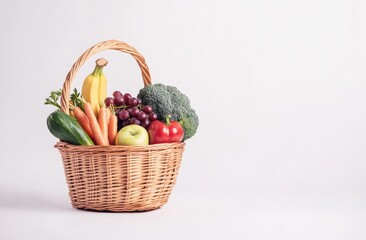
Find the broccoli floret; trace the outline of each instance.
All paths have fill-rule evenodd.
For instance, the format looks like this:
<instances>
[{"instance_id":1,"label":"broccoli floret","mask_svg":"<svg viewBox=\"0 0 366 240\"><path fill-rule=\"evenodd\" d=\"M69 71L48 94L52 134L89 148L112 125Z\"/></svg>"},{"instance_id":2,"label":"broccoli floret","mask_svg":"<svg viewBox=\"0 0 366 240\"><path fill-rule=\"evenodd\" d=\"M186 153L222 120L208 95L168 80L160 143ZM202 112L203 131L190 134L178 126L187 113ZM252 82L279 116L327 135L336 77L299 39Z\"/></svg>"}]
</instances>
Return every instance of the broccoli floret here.
<instances>
[{"instance_id":1,"label":"broccoli floret","mask_svg":"<svg viewBox=\"0 0 366 240\"><path fill-rule=\"evenodd\" d=\"M184 130L184 134L183 141L193 136L196 132L199 124L199 120L197 115L194 109L191 108L189 112L188 110L185 115L182 115L180 120L178 120L179 122L182 126Z\"/></svg>"},{"instance_id":2,"label":"broccoli floret","mask_svg":"<svg viewBox=\"0 0 366 240\"><path fill-rule=\"evenodd\" d=\"M154 112L158 115L158 119L160 120L164 120L167 115L171 114L173 105L170 96L169 92L167 91L165 86L161 84L152 84L154 85L149 85L140 90L138 95L136 96L141 99L143 105L151 105L153 109Z\"/></svg>"},{"instance_id":3,"label":"broccoli floret","mask_svg":"<svg viewBox=\"0 0 366 240\"><path fill-rule=\"evenodd\" d=\"M171 99L173 104L176 105L178 104L183 106L186 107L190 106L190 101L188 97L179 91L176 87L172 86L166 86L166 90L170 93L170 99Z\"/></svg>"},{"instance_id":4,"label":"broccoli floret","mask_svg":"<svg viewBox=\"0 0 366 240\"><path fill-rule=\"evenodd\" d=\"M184 132L184 136L183 141L187 140L195 134L197 130L199 123L198 117L194 109L190 105L190 101L188 97L179 91L176 87L172 86L168 86L160 83L149 85L140 90L137 96L139 98L142 100L142 104L147 105L151 105L154 111L158 116L158 120L164 121L166 116L170 115L172 121L179 121L183 128Z\"/></svg>"}]
</instances>

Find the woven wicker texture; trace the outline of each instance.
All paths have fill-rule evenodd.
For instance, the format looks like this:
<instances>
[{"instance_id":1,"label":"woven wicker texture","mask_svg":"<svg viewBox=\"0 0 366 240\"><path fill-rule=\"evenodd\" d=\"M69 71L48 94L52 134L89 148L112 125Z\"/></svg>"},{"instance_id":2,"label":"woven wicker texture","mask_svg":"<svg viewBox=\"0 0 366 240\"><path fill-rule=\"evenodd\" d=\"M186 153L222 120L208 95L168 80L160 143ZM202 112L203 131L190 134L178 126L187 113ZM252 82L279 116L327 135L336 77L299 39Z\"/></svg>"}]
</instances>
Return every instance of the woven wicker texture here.
<instances>
[{"instance_id":1,"label":"woven wicker texture","mask_svg":"<svg viewBox=\"0 0 366 240\"><path fill-rule=\"evenodd\" d=\"M112 211L116 212L153 210L160 207L167 202L177 178L185 143L158 144L145 146L77 146L62 142L58 142L55 146L61 153L66 178L69 189L69 194L72 204L75 208L102 211ZM134 48L123 42L112 40L99 43L85 51L74 64L69 72L63 85L61 103L63 111L69 114L69 98L70 86L79 68L93 55L105 50L117 50L133 55L141 70L144 86L151 84L150 74L144 58Z\"/></svg>"}]
</instances>

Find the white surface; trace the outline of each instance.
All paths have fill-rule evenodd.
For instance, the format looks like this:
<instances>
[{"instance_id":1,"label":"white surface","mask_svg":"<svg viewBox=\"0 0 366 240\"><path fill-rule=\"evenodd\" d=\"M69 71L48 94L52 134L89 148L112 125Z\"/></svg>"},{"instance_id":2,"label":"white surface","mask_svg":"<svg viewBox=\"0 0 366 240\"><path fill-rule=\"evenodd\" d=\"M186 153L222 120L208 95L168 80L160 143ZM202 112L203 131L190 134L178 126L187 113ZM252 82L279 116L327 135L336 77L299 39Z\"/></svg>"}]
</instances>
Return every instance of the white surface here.
<instances>
[{"instance_id":1,"label":"white surface","mask_svg":"<svg viewBox=\"0 0 366 240\"><path fill-rule=\"evenodd\" d=\"M0 9L0 27L2 34L0 41L0 65L3 72L0 91L1 116L0 121L0 239L130 239L365 239L366 167L366 80L366 3L361 1L148 1L7 1ZM45 121L52 108L43 105L44 98L53 90L61 87L64 79L74 61L89 47L105 39L118 39L130 43L144 55L150 68L153 81L176 86L189 96L200 117L200 127L196 136L188 141L178 179L169 203L157 211L135 214L116 214L79 211L71 208L59 153L52 146L56 141L47 130ZM83 78L92 70L95 58L102 56L110 60L105 72L109 80L109 93L116 89L136 94L143 85L137 65L130 56L114 52L105 52L86 63L78 74L74 86L80 89Z\"/></svg>"},{"instance_id":2,"label":"white surface","mask_svg":"<svg viewBox=\"0 0 366 240\"><path fill-rule=\"evenodd\" d=\"M191 195L178 193L173 195L170 203L158 210L141 213L102 213L83 211L71 209L63 201L54 199L35 197L30 202L16 200L12 203L5 204L6 209L2 210L2 218L6 218L6 228L2 229L4 239L56 239L92 239L212 239L332 239L365 239L364 225L366 209L360 197L320 196L308 195L298 196L282 194L278 196L270 194L230 194L225 196L221 194L199 194Z\"/></svg>"}]
</instances>

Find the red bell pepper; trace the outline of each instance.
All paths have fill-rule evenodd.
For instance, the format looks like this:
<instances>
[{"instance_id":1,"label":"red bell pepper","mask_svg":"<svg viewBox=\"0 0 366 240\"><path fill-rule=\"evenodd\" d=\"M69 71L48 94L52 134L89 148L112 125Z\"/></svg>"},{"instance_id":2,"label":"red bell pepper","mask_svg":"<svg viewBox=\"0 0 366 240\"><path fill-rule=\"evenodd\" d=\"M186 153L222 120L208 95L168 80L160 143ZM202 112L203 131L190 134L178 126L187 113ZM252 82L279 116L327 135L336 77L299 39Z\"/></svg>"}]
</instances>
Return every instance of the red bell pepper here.
<instances>
[{"instance_id":1,"label":"red bell pepper","mask_svg":"<svg viewBox=\"0 0 366 240\"><path fill-rule=\"evenodd\" d=\"M160 121L156 120L151 123L148 129L150 145L151 144L166 143L181 142L183 138L184 132L182 127L179 122L175 121L170 121L170 116L166 116L166 122L164 123Z\"/></svg>"}]
</instances>

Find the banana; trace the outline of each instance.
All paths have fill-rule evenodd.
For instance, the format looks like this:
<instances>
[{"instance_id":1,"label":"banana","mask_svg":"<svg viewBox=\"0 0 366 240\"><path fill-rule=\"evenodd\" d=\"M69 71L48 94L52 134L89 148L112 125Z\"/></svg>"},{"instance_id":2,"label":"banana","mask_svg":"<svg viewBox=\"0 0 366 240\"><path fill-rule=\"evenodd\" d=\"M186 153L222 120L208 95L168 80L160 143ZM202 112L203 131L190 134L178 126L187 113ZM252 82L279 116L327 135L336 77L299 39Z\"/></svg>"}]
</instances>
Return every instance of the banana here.
<instances>
[{"instance_id":1,"label":"banana","mask_svg":"<svg viewBox=\"0 0 366 240\"><path fill-rule=\"evenodd\" d=\"M96 116L98 116L99 111L100 107L104 105L104 101L106 97L107 87L107 80L103 72L103 67L107 65L108 62L105 59L101 58L97 60L96 61L96 65L94 71L86 77L83 83L82 90L82 95L85 100L86 101L90 103Z\"/></svg>"},{"instance_id":2,"label":"banana","mask_svg":"<svg viewBox=\"0 0 366 240\"><path fill-rule=\"evenodd\" d=\"M98 98L99 106L101 107L105 105L105 103L104 102L107 96L107 80L105 76L102 71L102 73L99 79L99 91Z\"/></svg>"}]
</instances>

